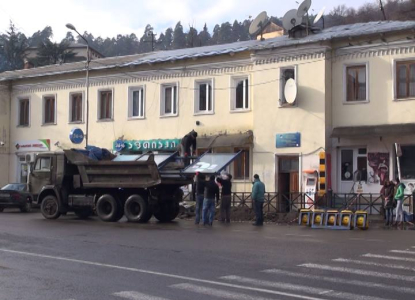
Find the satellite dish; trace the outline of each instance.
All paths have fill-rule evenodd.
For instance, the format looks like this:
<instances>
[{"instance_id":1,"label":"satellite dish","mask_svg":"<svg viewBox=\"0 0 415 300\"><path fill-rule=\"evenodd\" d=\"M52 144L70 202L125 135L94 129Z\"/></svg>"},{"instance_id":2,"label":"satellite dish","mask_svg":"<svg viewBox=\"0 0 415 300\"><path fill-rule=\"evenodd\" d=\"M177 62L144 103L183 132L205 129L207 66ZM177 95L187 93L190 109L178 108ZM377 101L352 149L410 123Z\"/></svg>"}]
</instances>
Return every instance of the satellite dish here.
<instances>
[{"instance_id":1,"label":"satellite dish","mask_svg":"<svg viewBox=\"0 0 415 300\"><path fill-rule=\"evenodd\" d=\"M294 27L300 24L301 24L302 18L297 16L297 10L295 9L291 9L293 10L290 10L284 15L283 20L283 27L288 31L292 29Z\"/></svg>"},{"instance_id":2,"label":"satellite dish","mask_svg":"<svg viewBox=\"0 0 415 300\"><path fill-rule=\"evenodd\" d=\"M250 35L254 35L263 29L266 24L268 20L268 17L266 12L264 11L257 16L251 24L249 28L249 33Z\"/></svg>"},{"instance_id":3,"label":"satellite dish","mask_svg":"<svg viewBox=\"0 0 415 300\"><path fill-rule=\"evenodd\" d=\"M291 79L288 79L285 85L284 92L285 99L288 104L294 104L297 94L297 88L296 83L294 79L290 78Z\"/></svg>"},{"instance_id":4,"label":"satellite dish","mask_svg":"<svg viewBox=\"0 0 415 300\"><path fill-rule=\"evenodd\" d=\"M308 13L309 8L310 9L312 0L304 0L300 5L297 12L297 16L301 18Z\"/></svg>"},{"instance_id":5,"label":"satellite dish","mask_svg":"<svg viewBox=\"0 0 415 300\"><path fill-rule=\"evenodd\" d=\"M323 7L319 12L315 18L313 22L313 24L315 24L323 17L326 7Z\"/></svg>"}]
</instances>

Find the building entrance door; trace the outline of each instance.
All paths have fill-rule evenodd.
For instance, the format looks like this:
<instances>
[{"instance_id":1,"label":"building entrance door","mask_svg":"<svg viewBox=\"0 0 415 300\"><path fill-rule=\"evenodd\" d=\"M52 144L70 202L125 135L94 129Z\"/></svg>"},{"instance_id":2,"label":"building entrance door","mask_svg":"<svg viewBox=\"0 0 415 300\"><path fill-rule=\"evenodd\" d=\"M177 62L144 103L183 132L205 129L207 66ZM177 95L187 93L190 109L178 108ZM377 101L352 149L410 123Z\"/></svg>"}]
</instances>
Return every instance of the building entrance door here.
<instances>
[{"instance_id":1,"label":"building entrance door","mask_svg":"<svg viewBox=\"0 0 415 300\"><path fill-rule=\"evenodd\" d=\"M291 208L291 201L292 201L298 198L299 188L299 156L277 156L278 164L278 184L277 188L279 195L279 199L282 211L289 212Z\"/></svg>"}]
</instances>

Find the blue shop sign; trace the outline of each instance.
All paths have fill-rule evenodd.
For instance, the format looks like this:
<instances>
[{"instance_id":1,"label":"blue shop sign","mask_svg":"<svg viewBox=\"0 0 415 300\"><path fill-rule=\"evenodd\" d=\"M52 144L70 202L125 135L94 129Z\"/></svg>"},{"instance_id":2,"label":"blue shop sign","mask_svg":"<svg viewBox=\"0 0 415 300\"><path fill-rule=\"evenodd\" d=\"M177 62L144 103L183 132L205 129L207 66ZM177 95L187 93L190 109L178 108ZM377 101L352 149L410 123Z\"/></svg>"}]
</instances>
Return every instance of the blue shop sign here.
<instances>
[{"instance_id":1,"label":"blue shop sign","mask_svg":"<svg viewBox=\"0 0 415 300\"><path fill-rule=\"evenodd\" d=\"M294 133L276 134L276 148L298 147L302 146L301 145L301 133L298 132Z\"/></svg>"},{"instance_id":2,"label":"blue shop sign","mask_svg":"<svg viewBox=\"0 0 415 300\"><path fill-rule=\"evenodd\" d=\"M84 138L84 134L82 130L83 129L77 128L73 128L70 133L69 135L69 139L70 139L72 143L77 144L81 144L83 142Z\"/></svg>"}]
</instances>

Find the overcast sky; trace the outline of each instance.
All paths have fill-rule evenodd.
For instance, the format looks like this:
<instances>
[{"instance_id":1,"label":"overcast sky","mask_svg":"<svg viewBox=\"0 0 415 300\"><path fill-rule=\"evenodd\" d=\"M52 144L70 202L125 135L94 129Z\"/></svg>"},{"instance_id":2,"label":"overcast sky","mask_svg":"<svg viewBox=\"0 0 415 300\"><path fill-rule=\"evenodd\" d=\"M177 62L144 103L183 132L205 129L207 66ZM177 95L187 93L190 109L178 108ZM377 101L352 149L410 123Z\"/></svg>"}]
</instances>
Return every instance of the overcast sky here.
<instances>
[{"instance_id":1,"label":"overcast sky","mask_svg":"<svg viewBox=\"0 0 415 300\"><path fill-rule=\"evenodd\" d=\"M186 32L191 24L200 30L206 22L211 33L214 25L228 21L232 22L236 19L240 21L251 16L255 17L258 13L264 10L271 16L283 16L288 9L298 8L297 0L145 0L50 0L0 0L0 32L5 32L11 19L19 29L28 36L32 35L35 31L41 30L48 25L52 27L54 35L54 40L60 41L66 34L67 30L64 24L71 23L82 33L87 30L96 37L113 37L119 34L127 34L134 33L139 37L141 37L147 24L151 24L154 28L156 33L164 32L166 28L175 26L181 20ZM342 4L357 7L366 2L375 0L314 0L312 6L315 14L325 5L327 13L335 6Z\"/></svg>"}]
</instances>

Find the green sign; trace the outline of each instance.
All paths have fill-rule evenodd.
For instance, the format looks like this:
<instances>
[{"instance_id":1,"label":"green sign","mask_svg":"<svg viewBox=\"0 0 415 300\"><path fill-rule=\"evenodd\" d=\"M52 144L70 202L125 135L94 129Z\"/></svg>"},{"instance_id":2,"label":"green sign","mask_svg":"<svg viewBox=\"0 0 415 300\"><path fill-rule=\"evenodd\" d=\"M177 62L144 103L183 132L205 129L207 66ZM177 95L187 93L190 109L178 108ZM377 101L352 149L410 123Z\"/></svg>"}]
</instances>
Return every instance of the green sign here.
<instances>
[{"instance_id":1,"label":"green sign","mask_svg":"<svg viewBox=\"0 0 415 300\"><path fill-rule=\"evenodd\" d=\"M181 140L179 139L155 139L153 140L118 140L113 143L113 150L120 152L131 152L140 151L144 152L149 151L172 151L177 150Z\"/></svg>"}]
</instances>

